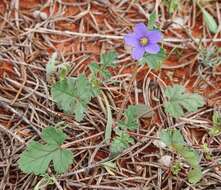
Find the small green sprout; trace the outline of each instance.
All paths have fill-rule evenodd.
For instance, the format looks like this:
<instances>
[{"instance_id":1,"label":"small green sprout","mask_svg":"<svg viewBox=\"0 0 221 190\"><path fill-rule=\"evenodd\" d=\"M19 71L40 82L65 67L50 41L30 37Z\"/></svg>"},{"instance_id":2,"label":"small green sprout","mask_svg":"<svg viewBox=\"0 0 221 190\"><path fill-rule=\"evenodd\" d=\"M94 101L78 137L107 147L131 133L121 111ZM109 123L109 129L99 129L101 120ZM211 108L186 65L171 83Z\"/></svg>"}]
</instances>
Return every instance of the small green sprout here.
<instances>
[{"instance_id":1,"label":"small green sprout","mask_svg":"<svg viewBox=\"0 0 221 190\"><path fill-rule=\"evenodd\" d=\"M221 51L218 47L214 46L207 48L201 48L199 52L198 58L199 62L205 66L207 66L212 67L217 66L221 64L221 59L220 54L221 56Z\"/></svg>"},{"instance_id":2,"label":"small green sprout","mask_svg":"<svg viewBox=\"0 0 221 190\"><path fill-rule=\"evenodd\" d=\"M202 173L201 168L199 164L200 160L198 153L195 150L188 146L186 144L181 133L176 129L165 129L160 132L160 139L170 148L175 151L176 151L176 153L183 157L187 163L191 166L191 168L188 174L188 179L190 183L194 183L194 184L201 180L202 176Z\"/></svg>"},{"instance_id":3,"label":"small green sprout","mask_svg":"<svg viewBox=\"0 0 221 190\"><path fill-rule=\"evenodd\" d=\"M115 130L116 136L113 140L110 147L110 150L113 155L119 154L120 153L127 148L132 144L134 143L134 139L128 134L128 130L136 130L138 127L139 122L139 118L149 111L146 105L140 104L136 105L130 105L124 112L124 117L126 117L117 123L117 127ZM153 114L149 115L151 117L152 115Z\"/></svg>"},{"instance_id":4,"label":"small green sprout","mask_svg":"<svg viewBox=\"0 0 221 190\"><path fill-rule=\"evenodd\" d=\"M216 110L213 114L212 120L213 124L213 127L210 129L209 134L212 136L217 136L221 134L221 113L217 111Z\"/></svg>"},{"instance_id":5,"label":"small green sprout","mask_svg":"<svg viewBox=\"0 0 221 190\"><path fill-rule=\"evenodd\" d=\"M173 164L171 167L171 171L173 175L178 175L182 168L181 162L179 161L177 161L174 163Z\"/></svg>"}]
</instances>

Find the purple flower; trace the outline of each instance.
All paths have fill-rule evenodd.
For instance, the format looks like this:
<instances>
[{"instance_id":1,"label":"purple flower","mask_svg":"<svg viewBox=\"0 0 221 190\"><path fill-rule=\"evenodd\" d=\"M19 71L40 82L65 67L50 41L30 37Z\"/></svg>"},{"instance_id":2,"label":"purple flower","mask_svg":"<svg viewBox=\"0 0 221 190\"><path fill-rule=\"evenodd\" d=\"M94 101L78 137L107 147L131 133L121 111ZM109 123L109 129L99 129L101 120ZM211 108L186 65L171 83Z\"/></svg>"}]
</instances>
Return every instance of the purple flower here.
<instances>
[{"instance_id":1,"label":"purple flower","mask_svg":"<svg viewBox=\"0 0 221 190\"><path fill-rule=\"evenodd\" d=\"M133 47L132 54L132 58L136 60L138 60L143 57L144 53L146 52L152 54L156 54L160 51L160 47L157 43L161 41L162 37L162 36L161 32L157 30L149 31L146 26L145 24L141 23L135 25L134 32L128 34L124 37L125 43Z\"/></svg>"}]
</instances>

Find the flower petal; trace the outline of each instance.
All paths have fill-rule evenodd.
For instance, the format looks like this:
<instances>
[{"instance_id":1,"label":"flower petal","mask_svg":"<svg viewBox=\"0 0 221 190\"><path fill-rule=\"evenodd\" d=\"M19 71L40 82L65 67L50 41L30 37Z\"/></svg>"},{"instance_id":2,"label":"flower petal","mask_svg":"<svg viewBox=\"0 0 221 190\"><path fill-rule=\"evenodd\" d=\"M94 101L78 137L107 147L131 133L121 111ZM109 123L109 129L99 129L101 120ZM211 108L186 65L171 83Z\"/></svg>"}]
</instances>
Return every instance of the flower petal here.
<instances>
[{"instance_id":1,"label":"flower petal","mask_svg":"<svg viewBox=\"0 0 221 190\"><path fill-rule=\"evenodd\" d=\"M147 44L149 45L145 46L145 51L148 53L153 54L157 54L160 50L160 46L157 44Z\"/></svg>"},{"instance_id":2,"label":"flower petal","mask_svg":"<svg viewBox=\"0 0 221 190\"><path fill-rule=\"evenodd\" d=\"M138 60L142 58L144 54L145 50L144 47L137 47L133 49L132 52L132 58L136 60Z\"/></svg>"},{"instance_id":3,"label":"flower petal","mask_svg":"<svg viewBox=\"0 0 221 190\"><path fill-rule=\"evenodd\" d=\"M135 47L139 45L139 40L137 38L135 33L131 33L127 34L124 38L125 43L128 45Z\"/></svg>"},{"instance_id":4,"label":"flower petal","mask_svg":"<svg viewBox=\"0 0 221 190\"><path fill-rule=\"evenodd\" d=\"M162 39L162 33L161 32L157 30L152 30L154 31L148 31L147 37L148 37L150 43L153 44L161 41Z\"/></svg>"},{"instance_id":5,"label":"flower petal","mask_svg":"<svg viewBox=\"0 0 221 190\"><path fill-rule=\"evenodd\" d=\"M137 35L138 38L145 36L149 33L148 32L147 26L143 23L138 23L140 24L136 24L134 30Z\"/></svg>"}]
</instances>

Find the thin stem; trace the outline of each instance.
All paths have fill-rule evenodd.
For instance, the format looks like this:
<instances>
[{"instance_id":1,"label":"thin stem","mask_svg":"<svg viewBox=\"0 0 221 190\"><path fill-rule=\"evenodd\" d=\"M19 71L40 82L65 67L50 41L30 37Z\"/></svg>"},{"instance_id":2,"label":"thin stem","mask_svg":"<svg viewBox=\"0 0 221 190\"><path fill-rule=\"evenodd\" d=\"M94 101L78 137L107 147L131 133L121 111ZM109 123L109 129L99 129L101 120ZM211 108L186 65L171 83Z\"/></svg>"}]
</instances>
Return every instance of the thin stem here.
<instances>
[{"instance_id":1,"label":"thin stem","mask_svg":"<svg viewBox=\"0 0 221 190\"><path fill-rule=\"evenodd\" d=\"M125 97L121 105L120 110L117 115L116 120L117 121L119 121L120 120L123 113L125 107L129 99L129 98L131 91L132 86L137 74L139 70L139 68L140 67L136 66L135 71L134 71L128 86Z\"/></svg>"}]
</instances>

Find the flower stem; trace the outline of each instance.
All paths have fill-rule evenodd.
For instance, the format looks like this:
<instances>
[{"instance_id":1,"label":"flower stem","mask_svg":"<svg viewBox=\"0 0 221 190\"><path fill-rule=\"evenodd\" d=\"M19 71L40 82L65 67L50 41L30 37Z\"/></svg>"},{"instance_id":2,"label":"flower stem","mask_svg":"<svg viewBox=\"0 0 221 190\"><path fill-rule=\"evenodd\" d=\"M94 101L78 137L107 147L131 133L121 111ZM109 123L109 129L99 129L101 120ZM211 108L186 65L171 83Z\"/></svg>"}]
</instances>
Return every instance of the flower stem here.
<instances>
[{"instance_id":1,"label":"flower stem","mask_svg":"<svg viewBox=\"0 0 221 190\"><path fill-rule=\"evenodd\" d=\"M138 66L136 64L135 70L136 71L134 71L128 86L125 97L122 103L119 111L116 118L116 122L120 120L121 118L125 107L128 102L131 91L131 90L133 83L136 78L137 74L139 71L140 70Z\"/></svg>"}]
</instances>

